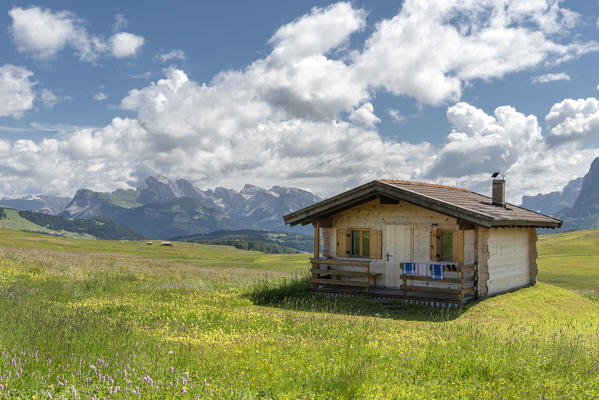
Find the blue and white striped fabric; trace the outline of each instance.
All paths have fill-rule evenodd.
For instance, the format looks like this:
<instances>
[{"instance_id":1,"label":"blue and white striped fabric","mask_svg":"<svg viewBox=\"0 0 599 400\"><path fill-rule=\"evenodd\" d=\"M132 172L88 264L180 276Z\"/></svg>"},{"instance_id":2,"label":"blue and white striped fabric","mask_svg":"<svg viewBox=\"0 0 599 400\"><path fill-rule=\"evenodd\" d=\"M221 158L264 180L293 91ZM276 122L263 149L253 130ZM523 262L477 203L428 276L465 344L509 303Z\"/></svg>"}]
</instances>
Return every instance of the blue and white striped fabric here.
<instances>
[{"instance_id":1,"label":"blue and white striped fabric","mask_svg":"<svg viewBox=\"0 0 599 400\"><path fill-rule=\"evenodd\" d=\"M435 279L444 279L444 265L442 264L432 264L432 278Z\"/></svg>"},{"instance_id":2,"label":"blue and white striped fabric","mask_svg":"<svg viewBox=\"0 0 599 400\"><path fill-rule=\"evenodd\" d=\"M416 264L412 263L404 262L406 263L402 263L403 269L403 274L409 275L413 275L415 271L415 265Z\"/></svg>"}]
</instances>

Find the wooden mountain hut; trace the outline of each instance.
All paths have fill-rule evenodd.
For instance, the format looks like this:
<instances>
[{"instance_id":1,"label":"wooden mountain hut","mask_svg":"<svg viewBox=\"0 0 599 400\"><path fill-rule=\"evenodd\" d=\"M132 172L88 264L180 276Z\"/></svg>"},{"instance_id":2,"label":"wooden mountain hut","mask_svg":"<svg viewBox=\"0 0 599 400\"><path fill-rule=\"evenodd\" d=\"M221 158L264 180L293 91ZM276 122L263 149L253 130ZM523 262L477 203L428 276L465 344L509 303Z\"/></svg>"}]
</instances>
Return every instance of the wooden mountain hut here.
<instances>
[{"instance_id":1,"label":"wooden mountain hut","mask_svg":"<svg viewBox=\"0 0 599 400\"><path fill-rule=\"evenodd\" d=\"M536 282L537 270L536 228L556 228L561 226L562 221L505 202L505 179L493 179L492 198L462 188L399 180L375 180L285 216L285 224L294 225L314 225L314 257L310 259L313 292L345 293L426 301L465 303L477 297L485 297L532 285Z\"/></svg>"}]
</instances>

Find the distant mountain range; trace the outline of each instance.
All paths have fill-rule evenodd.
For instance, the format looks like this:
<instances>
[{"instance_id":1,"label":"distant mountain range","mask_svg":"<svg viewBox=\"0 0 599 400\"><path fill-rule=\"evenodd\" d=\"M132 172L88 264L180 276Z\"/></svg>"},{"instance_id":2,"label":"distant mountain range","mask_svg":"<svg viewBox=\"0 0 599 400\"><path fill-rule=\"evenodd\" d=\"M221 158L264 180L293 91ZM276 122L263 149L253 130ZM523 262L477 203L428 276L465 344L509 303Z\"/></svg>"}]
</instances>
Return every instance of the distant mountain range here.
<instances>
[{"instance_id":1,"label":"distant mountain range","mask_svg":"<svg viewBox=\"0 0 599 400\"><path fill-rule=\"evenodd\" d=\"M163 175L147 177L135 190L131 189L127 190L119 189L109 193L97 192L86 189L79 189L72 199L45 195L31 195L18 198L0 198L0 206L22 210L32 211L74 219L108 218L137 232L144 236L159 239L168 239L173 237L208 233L219 230L235 230L244 229L269 231L288 230L312 234L310 228L290 228L284 225L282 216L319 201L319 197L305 190L275 186L268 190L248 184L240 191L219 187L213 190L201 190L185 179L173 181Z\"/></svg>"},{"instance_id":2,"label":"distant mountain range","mask_svg":"<svg viewBox=\"0 0 599 400\"><path fill-rule=\"evenodd\" d=\"M554 216L564 221L561 231L581 229L599 228L599 157L592 162L589 170L585 176L571 181L564 187L562 191L523 197L522 206L531 210Z\"/></svg>"},{"instance_id":3,"label":"distant mountain range","mask_svg":"<svg viewBox=\"0 0 599 400\"><path fill-rule=\"evenodd\" d=\"M24 210L35 211L47 214L54 215L59 214L71 200L70 198L47 195L28 195L18 198L10 198L4 197L0 199L0 207L5 207L20 210Z\"/></svg>"},{"instance_id":4,"label":"distant mountain range","mask_svg":"<svg viewBox=\"0 0 599 400\"><path fill-rule=\"evenodd\" d=\"M164 176L159 175L147 178L135 189L126 190L120 189L110 193L95 192L87 189L79 189L75 195L57 214L70 218L109 218L148 237L160 239L167 239L171 237L207 233L219 230L253 229L262 230L290 230L283 223L283 215L322 200L317 196L302 189L275 186L268 190L252 185L245 185L241 191L219 187L213 190L201 190L185 179L173 181ZM303 228L300 232L311 233L309 229Z\"/></svg>"},{"instance_id":5,"label":"distant mountain range","mask_svg":"<svg viewBox=\"0 0 599 400\"><path fill-rule=\"evenodd\" d=\"M203 191L185 179L173 181L162 175L147 177L136 189L119 189L109 193L80 189L72 199L45 195L31 195L13 199L7 198L0 199L0 207L28 210L75 219L106 218L137 232L146 237L160 239L197 235L199 240L213 240L200 235L223 230L292 231L312 235L311 227L288 228L283 222L284 215L318 202L322 199L306 190L276 186L267 190L247 183L241 191L220 187ZM589 172L584 177L572 180L560 191L523 197L522 207L557 217L565 221L561 230L599 228L599 157L592 162ZM258 239L246 237L248 241Z\"/></svg>"},{"instance_id":6,"label":"distant mountain range","mask_svg":"<svg viewBox=\"0 0 599 400\"><path fill-rule=\"evenodd\" d=\"M584 176L582 186L576 200L572 206L558 214L565 222L563 228L567 230L594 228L599 228L599 157L592 162L589 172Z\"/></svg>"},{"instance_id":7,"label":"distant mountain range","mask_svg":"<svg viewBox=\"0 0 599 400\"><path fill-rule=\"evenodd\" d=\"M522 201L522 207L545 214L554 215L568 208L572 207L577 198L583 183L583 177L571 181L560 191L551 192L546 194L539 194L535 196L523 196Z\"/></svg>"}]
</instances>

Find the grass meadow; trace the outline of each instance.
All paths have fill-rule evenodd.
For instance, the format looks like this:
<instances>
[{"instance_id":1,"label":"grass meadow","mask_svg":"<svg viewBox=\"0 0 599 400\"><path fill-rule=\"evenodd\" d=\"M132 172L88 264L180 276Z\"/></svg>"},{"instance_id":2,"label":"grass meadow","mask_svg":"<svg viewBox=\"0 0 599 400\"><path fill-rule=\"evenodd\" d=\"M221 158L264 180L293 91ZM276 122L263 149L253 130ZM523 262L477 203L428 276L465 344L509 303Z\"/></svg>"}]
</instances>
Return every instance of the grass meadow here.
<instances>
[{"instance_id":1,"label":"grass meadow","mask_svg":"<svg viewBox=\"0 0 599 400\"><path fill-rule=\"evenodd\" d=\"M129 398L156 399L190 398L195 399L528 399L598 398L599 394L599 258L599 233L591 231L541 236L538 285L481 301L460 309L440 309L354 298L332 298L308 294L308 255L268 255L226 247L176 243L171 249L143 243L65 239L0 229L0 398L75 399Z\"/></svg>"}]
</instances>

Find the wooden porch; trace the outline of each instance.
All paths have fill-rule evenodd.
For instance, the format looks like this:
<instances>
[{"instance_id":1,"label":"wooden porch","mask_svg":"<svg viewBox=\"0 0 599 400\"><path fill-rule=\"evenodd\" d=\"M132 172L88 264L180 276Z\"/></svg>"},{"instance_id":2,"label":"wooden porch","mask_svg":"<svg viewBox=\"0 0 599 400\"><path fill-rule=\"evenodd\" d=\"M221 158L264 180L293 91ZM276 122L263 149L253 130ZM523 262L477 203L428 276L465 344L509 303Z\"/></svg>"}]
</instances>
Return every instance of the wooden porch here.
<instances>
[{"instance_id":1,"label":"wooden porch","mask_svg":"<svg viewBox=\"0 0 599 400\"><path fill-rule=\"evenodd\" d=\"M311 258L312 292L371 296L423 301L464 304L475 298L476 294L476 265L459 265L455 263L443 263L443 279L437 279L430 276L400 274L401 284L399 288L386 288L381 284L377 284L377 279L381 277L382 273L372 272L370 268L371 260L363 259Z\"/></svg>"},{"instance_id":2,"label":"wooden porch","mask_svg":"<svg viewBox=\"0 0 599 400\"><path fill-rule=\"evenodd\" d=\"M370 260L362 259L350 260L319 258L310 258L312 266L311 270L312 274L312 287L317 288L321 285L361 287L367 292L376 286L376 278L382 274L370 272ZM343 267L354 267L352 271ZM325 266L328 268L321 268Z\"/></svg>"}]
</instances>

